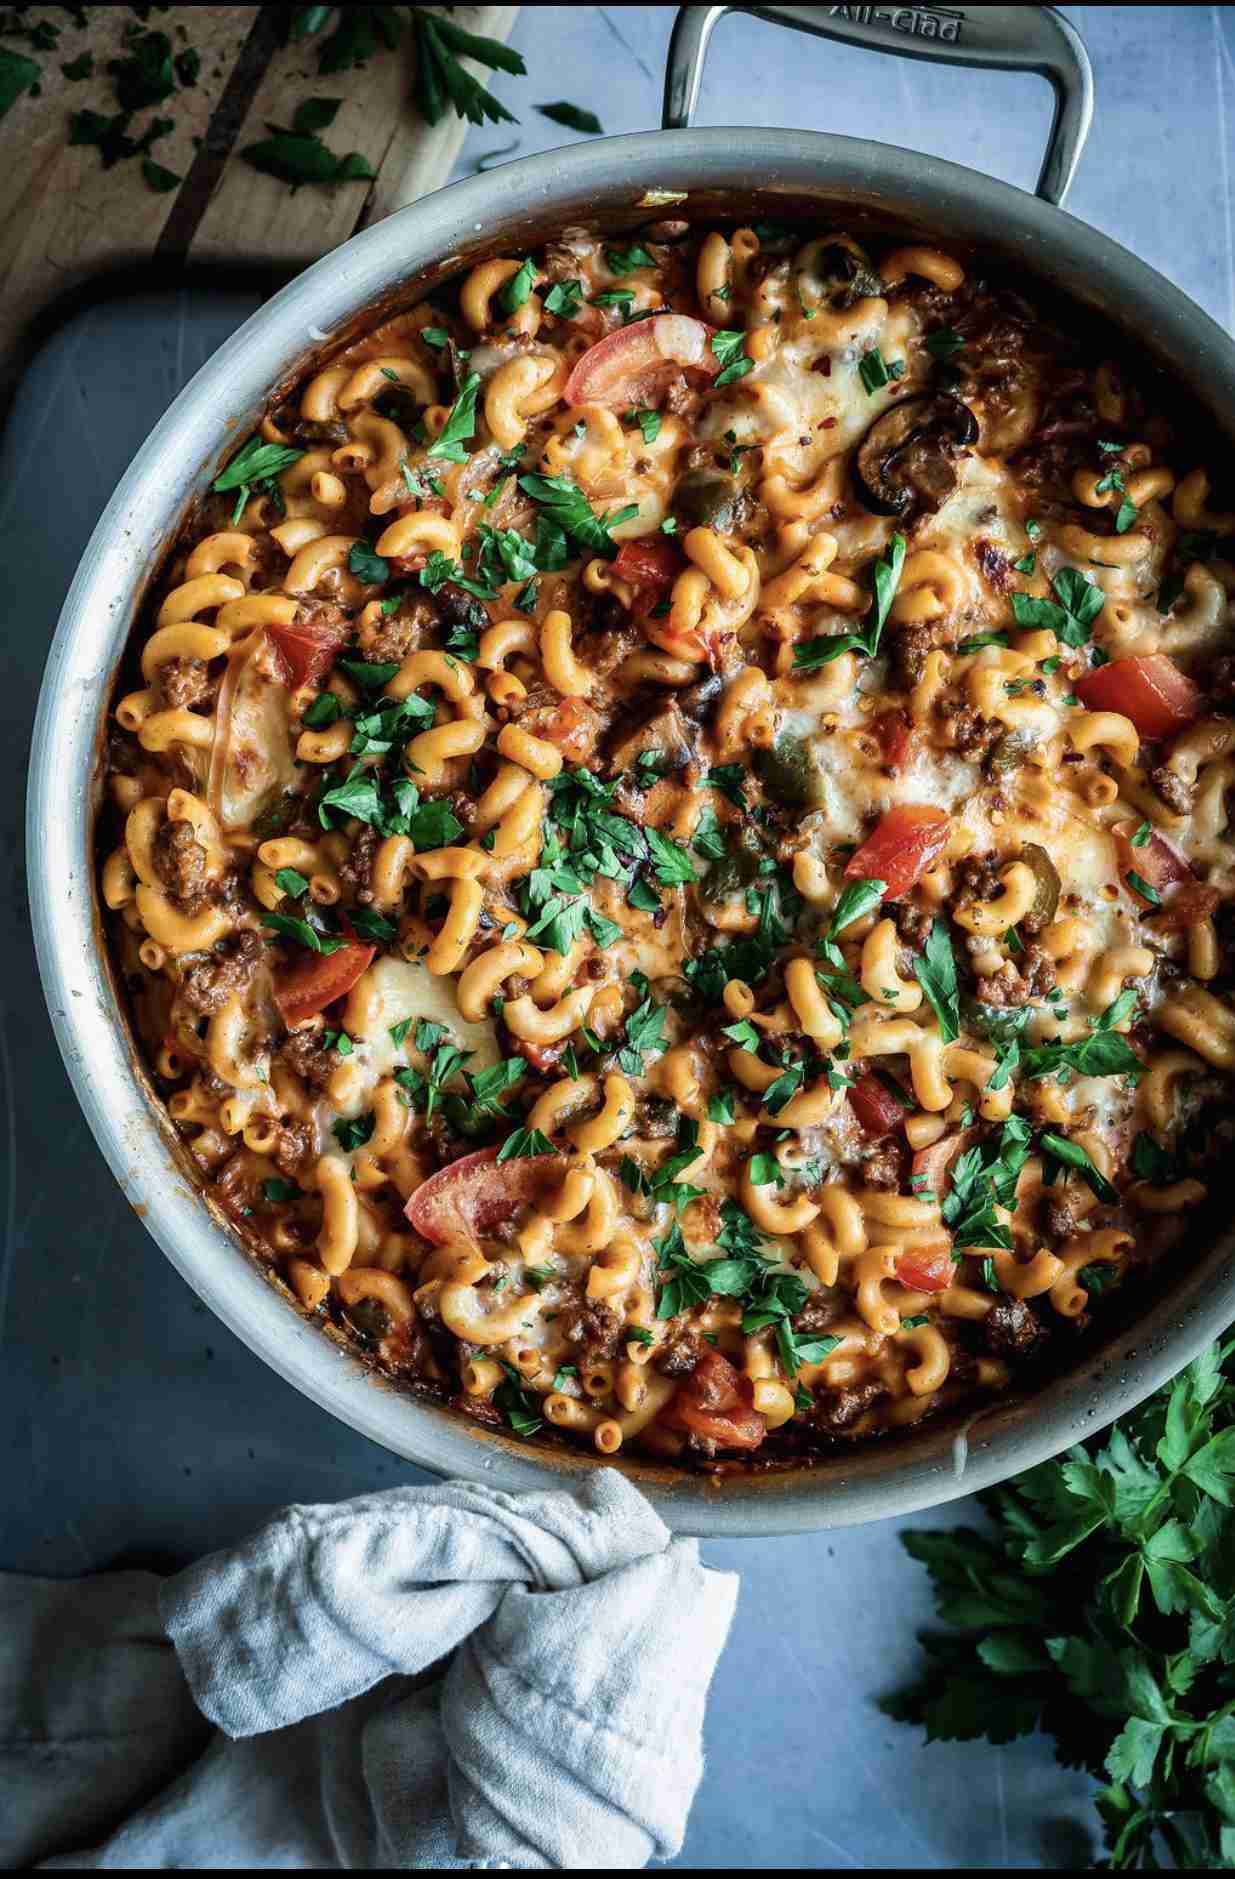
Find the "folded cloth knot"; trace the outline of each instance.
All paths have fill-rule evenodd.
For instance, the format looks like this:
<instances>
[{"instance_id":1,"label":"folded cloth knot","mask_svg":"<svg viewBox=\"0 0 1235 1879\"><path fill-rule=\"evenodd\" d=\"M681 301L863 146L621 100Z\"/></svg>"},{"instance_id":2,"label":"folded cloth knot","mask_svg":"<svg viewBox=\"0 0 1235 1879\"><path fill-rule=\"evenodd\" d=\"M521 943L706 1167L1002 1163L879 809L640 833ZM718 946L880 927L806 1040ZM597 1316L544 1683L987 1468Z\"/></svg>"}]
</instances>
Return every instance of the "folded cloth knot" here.
<instances>
[{"instance_id":1,"label":"folded cloth knot","mask_svg":"<svg viewBox=\"0 0 1235 1879\"><path fill-rule=\"evenodd\" d=\"M678 1853L701 1770L705 1696L735 1608L737 1577L703 1567L695 1541L675 1540L635 1487L612 1469L585 1476L576 1491L513 1495L465 1484L397 1489L334 1506L291 1506L244 1544L209 1557L161 1585L157 1610L196 1705L222 1736L93 1851L47 1862L77 1866L479 1866L632 1868ZM43 1692L38 1706L46 1751L55 1750L55 1707ZM6 1743L30 1740L27 1715L1 1719ZM13 1579L0 1582L6 1622L22 1610ZM74 1779L80 1786L81 1698L73 1709ZM66 1585L79 1603L117 1575ZM99 1729L126 1727L126 1704L112 1705ZM64 1818L56 1820L57 1846L74 1845ZM129 1665L125 1700L138 1712ZM47 1850L26 1840L17 1858ZM24 1653L26 1677L40 1653ZM97 1787L88 1818L100 1819ZM118 1792L117 1811L137 1797Z\"/></svg>"}]
</instances>

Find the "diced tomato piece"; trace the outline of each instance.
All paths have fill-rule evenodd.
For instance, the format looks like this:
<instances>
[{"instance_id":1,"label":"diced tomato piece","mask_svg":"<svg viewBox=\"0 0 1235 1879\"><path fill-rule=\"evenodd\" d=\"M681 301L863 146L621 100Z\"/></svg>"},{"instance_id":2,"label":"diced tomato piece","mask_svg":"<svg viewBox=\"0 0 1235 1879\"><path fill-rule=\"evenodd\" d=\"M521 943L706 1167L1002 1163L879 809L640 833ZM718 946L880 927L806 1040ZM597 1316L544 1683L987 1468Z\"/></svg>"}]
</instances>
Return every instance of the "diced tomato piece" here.
<instances>
[{"instance_id":1,"label":"diced tomato piece","mask_svg":"<svg viewBox=\"0 0 1235 1879\"><path fill-rule=\"evenodd\" d=\"M1121 872L1135 871L1152 886L1161 889L1193 878L1189 864L1165 838L1154 830L1140 846L1133 845L1131 837L1136 831L1136 824L1120 824L1114 830L1119 849Z\"/></svg>"},{"instance_id":2,"label":"diced tomato piece","mask_svg":"<svg viewBox=\"0 0 1235 1879\"><path fill-rule=\"evenodd\" d=\"M601 720L591 706L582 698L570 697L563 700L544 724L537 726L537 733L556 745L568 761L582 763L592 754L599 733Z\"/></svg>"},{"instance_id":3,"label":"diced tomato piece","mask_svg":"<svg viewBox=\"0 0 1235 1879\"><path fill-rule=\"evenodd\" d=\"M885 812L872 833L851 858L845 870L846 879L878 879L886 882L885 899L891 902L905 894L931 865L945 846L950 828L950 819L944 811L931 805L899 804Z\"/></svg>"},{"instance_id":4,"label":"diced tomato piece","mask_svg":"<svg viewBox=\"0 0 1235 1879\"><path fill-rule=\"evenodd\" d=\"M1087 709L1115 711L1129 718L1143 737L1153 740L1171 735L1195 721L1204 709L1204 694L1164 653L1117 660L1097 668L1075 683L1075 690Z\"/></svg>"},{"instance_id":5,"label":"diced tomato piece","mask_svg":"<svg viewBox=\"0 0 1235 1879\"><path fill-rule=\"evenodd\" d=\"M760 1445L767 1433L763 1418L749 1406L749 1380L741 1376L720 1352L708 1349L691 1374L684 1379L661 1418L671 1426L681 1428L715 1442L720 1447L752 1450Z\"/></svg>"},{"instance_id":6,"label":"diced tomato piece","mask_svg":"<svg viewBox=\"0 0 1235 1879\"><path fill-rule=\"evenodd\" d=\"M376 950L375 946L351 943L330 954L308 954L281 976L275 987L275 1002L285 1023L291 1028L316 1015L351 989L373 960Z\"/></svg>"},{"instance_id":7,"label":"diced tomato piece","mask_svg":"<svg viewBox=\"0 0 1235 1879\"><path fill-rule=\"evenodd\" d=\"M904 1118L904 1109L897 1099L873 1073L864 1073L848 1092L848 1100L864 1133L873 1138L885 1137L899 1127Z\"/></svg>"},{"instance_id":8,"label":"diced tomato piece","mask_svg":"<svg viewBox=\"0 0 1235 1879\"><path fill-rule=\"evenodd\" d=\"M916 1185L914 1191L924 1197L933 1195L940 1202L944 1195L947 1172L953 1160L971 1144L975 1131L971 1129L945 1137L915 1153L911 1168L911 1176Z\"/></svg>"},{"instance_id":9,"label":"diced tomato piece","mask_svg":"<svg viewBox=\"0 0 1235 1879\"><path fill-rule=\"evenodd\" d=\"M437 1245L459 1240L474 1244L512 1217L519 1207L533 1203L544 1191L548 1180L561 1171L562 1163L557 1155L543 1155L496 1162L497 1148L487 1148L462 1157L438 1171L413 1192L405 1207L405 1215L417 1232Z\"/></svg>"},{"instance_id":10,"label":"diced tomato piece","mask_svg":"<svg viewBox=\"0 0 1235 1879\"><path fill-rule=\"evenodd\" d=\"M1160 894L1176 884L1194 882L1194 876L1188 863L1158 831L1152 831L1140 846L1134 846L1132 839L1139 826L1131 821L1114 825L1112 832L1116 841L1121 876L1128 891L1144 911L1145 901L1126 880L1133 871Z\"/></svg>"},{"instance_id":11,"label":"diced tomato piece","mask_svg":"<svg viewBox=\"0 0 1235 1879\"><path fill-rule=\"evenodd\" d=\"M520 1040L519 1049L521 1054L536 1072L544 1074L557 1068L565 1052L566 1047L565 1043L560 1043L541 1045L528 1040Z\"/></svg>"},{"instance_id":12,"label":"diced tomato piece","mask_svg":"<svg viewBox=\"0 0 1235 1879\"><path fill-rule=\"evenodd\" d=\"M950 1253L942 1247L935 1252L927 1249L907 1251L901 1254L896 1263L895 1276L900 1283L913 1290L936 1292L946 1289L952 1282L955 1271L955 1263Z\"/></svg>"},{"instance_id":13,"label":"diced tomato piece","mask_svg":"<svg viewBox=\"0 0 1235 1879\"><path fill-rule=\"evenodd\" d=\"M1169 891L1161 910L1155 910L1157 915L1156 924L1167 930L1182 931L1199 924L1213 915L1220 903L1221 897L1216 888L1193 880Z\"/></svg>"},{"instance_id":14,"label":"diced tomato piece","mask_svg":"<svg viewBox=\"0 0 1235 1879\"><path fill-rule=\"evenodd\" d=\"M287 674L287 683L294 688L317 681L330 667L350 636L351 628L348 622L333 624L306 621L289 625L271 625L266 630L277 650Z\"/></svg>"},{"instance_id":15,"label":"diced tomato piece","mask_svg":"<svg viewBox=\"0 0 1235 1879\"><path fill-rule=\"evenodd\" d=\"M634 323L606 336L582 354L567 380L562 397L569 406L593 404L622 409L652 403L683 368L714 378L721 365L709 345L714 328L687 315L664 313Z\"/></svg>"},{"instance_id":16,"label":"diced tomato piece","mask_svg":"<svg viewBox=\"0 0 1235 1879\"><path fill-rule=\"evenodd\" d=\"M706 1411L697 1409L687 1400L665 1412L666 1416L688 1431L711 1440L719 1447L729 1449L754 1450L763 1442L767 1432L763 1418L752 1409L736 1407L727 1411Z\"/></svg>"},{"instance_id":17,"label":"diced tomato piece","mask_svg":"<svg viewBox=\"0 0 1235 1879\"><path fill-rule=\"evenodd\" d=\"M663 536L626 541L622 544L612 566L614 574L645 594L657 598L671 585L686 565L682 552L673 542Z\"/></svg>"},{"instance_id":18,"label":"diced tomato piece","mask_svg":"<svg viewBox=\"0 0 1235 1879\"><path fill-rule=\"evenodd\" d=\"M873 721L870 728L879 741L885 766L895 774L907 764L912 754L914 737L913 729L906 714L898 709L880 714Z\"/></svg>"}]
</instances>

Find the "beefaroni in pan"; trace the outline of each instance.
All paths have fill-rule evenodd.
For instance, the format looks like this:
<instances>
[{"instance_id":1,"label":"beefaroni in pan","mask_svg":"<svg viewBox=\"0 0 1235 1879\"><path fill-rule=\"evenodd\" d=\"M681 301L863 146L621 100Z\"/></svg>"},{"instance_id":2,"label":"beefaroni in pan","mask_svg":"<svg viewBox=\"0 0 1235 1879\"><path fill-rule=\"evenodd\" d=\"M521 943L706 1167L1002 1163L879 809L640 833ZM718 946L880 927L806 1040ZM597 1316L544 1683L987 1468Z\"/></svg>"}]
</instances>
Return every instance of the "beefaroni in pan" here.
<instances>
[{"instance_id":1,"label":"beefaroni in pan","mask_svg":"<svg viewBox=\"0 0 1235 1879\"><path fill-rule=\"evenodd\" d=\"M1085 317L942 247L857 241L840 227L658 225L617 240L569 229L537 252L500 255L349 345L272 404L177 544L114 711L102 877L120 968L153 1069L214 1195L309 1311L332 1321L396 1379L534 1441L545 1424L590 1444L718 1470L811 1455L1019 1385L1176 1240L1221 1163L1235 1058L1232 843L1235 531L1180 399Z\"/></svg>"}]
</instances>

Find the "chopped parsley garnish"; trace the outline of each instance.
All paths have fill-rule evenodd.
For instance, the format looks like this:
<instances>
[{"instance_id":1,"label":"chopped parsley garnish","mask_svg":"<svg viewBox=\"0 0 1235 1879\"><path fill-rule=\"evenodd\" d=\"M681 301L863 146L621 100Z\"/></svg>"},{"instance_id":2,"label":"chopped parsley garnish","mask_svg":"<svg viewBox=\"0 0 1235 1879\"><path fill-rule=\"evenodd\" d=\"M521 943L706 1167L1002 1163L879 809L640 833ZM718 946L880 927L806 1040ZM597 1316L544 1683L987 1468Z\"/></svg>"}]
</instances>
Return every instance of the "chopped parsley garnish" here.
<instances>
[{"instance_id":1,"label":"chopped parsley garnish","mask_svg":"<svg viewBox=\"0 0 1235 1879\"><path fill-rule=\"evenodd\" d=\"M1014 1202L1016 1186L1030 1151L1031 1131L1028 1122L1015 1114L1004 1124L997 1140L993 1135L960 1153L952 1165L949 1191L942 1205L942 1219L953 1231L953 1241L956 1248L976 1247L1012 1250L1011 1230L998 1217L996 1208L1010 1209Z\"/></svg>"},{"instance_id":2,"label":"chopped parsley garnish","mask_svg":"<svg viewBox=\"0 0 1235 1879\"><path fill-rule=\"evenodd\" d=\"M261 916L263 924L287 938L293 939L309 950L325 955L335 953L349 943L344 938L328 932L304 919L297 918L263 908Z\"/></svg>"},{"instance_id":3,"label":"chopped parsley garnish","mask_svg":"<svg viewBox=\"0 0 1235 1879\"><path fill-rule=\"evenodd\" d=\"M710 767L704 780L706 786L718 790L740 810L745 812L747 805L744 789L747 773L740 763Z\"/></svg>"},{"instance_id":4,"label":"chopped parsley garnish","mask_svg":"<svg viewBox=\"0 0 1235 1879\"><path fill-rule=\"evenodd\" d=\"M746 334L742 331L723 329L713 333L710 342L710 349L721 365L721 370L713 382L715 386L721 387L742 378L753 369L754 362L746 353Z\"/></svg>"},{"instance_id":5,"label":"chopped parsley garnish","mask_svg":"<svg viewBox=\"0 0 1235 1879\"><path fill-rule=\"evenodd\" d=\"M857 651L872 659L878 651L881 637L902 573L907 547L905 536L894 532L884 552L873 563L874 596L863 632L821 636L797 643L794 648L794 669L800 671L816 670L850 650Z\"/></svg>"},{"instance_id":6,"label":"chopped parsley garnish","mask_svg":"<svg viewBox=\"0 0 1235 1879\"><path fill-rule=\"evenodd\" d=\"M1106 597L1103 589L1090 582L1077 569L1066 567L1057 572L1051 582L1057 602L1017 593L1010 596L1016 623L1023 627L1046 628L1054 632L1060 642L1072 648L1079 648L1089 643L1091 626L1102 611Z\"/></svg>"},{"instance_id":7,"label":"chopped parsley garnish","mask_svg":"<svg viewBox=\"0 0 1235 1879\"><path fill-rule=\"evenodd\" d=\"M499 295L500 304L506 313L513 315L527 302L531 295L536 275L536 267L532 257L527 257L516 271L504 284Z\"/></svg>"},{"instance_id":8,"label":"chopped parsley garnish","mask_svg":"<svg viewBox=\"0 0 1235 1879\"><path fill-rule=\"evenodd\" d=\"M1085 1077L1098 1077L1118 1075L1139 1075L1144 1067L1122 1034L1111 1030L1098 1029L1086 1037L1068 1042L1052 1042L1023 1049L1020 1070L1028 1080L1057 1075L1062 1071Z\"/></svg>"},{"instance_id":9,"label":"chopped parsley garnish","mask_svg":"<svg viewBox=\"0 0 1235 1879\"><path fill-rule=\"evenodd\" d=\"M461 1051L453 1044L443 1041L445 1034L443 1026L421 1019L416 1026L414 1043L426 1060L426 1069L422 1071L412 1067L395 1070L395 1080L406 1093L412 1107L430 1118L441 1105L447 1083L460 1072L473 1053Z\"/></svg>"},{"instance_id":10,"label":"chopped parsley garnish","mask_svg":"<svg viewBox=\"0 0 1235 1879\"><path fill-rule=\"evenodd\" d=\"M505 1140L499 1150L496 1159L500 1163L513 1159L532 1157L555 1152L553 1143L541 1132L535 1129L517 1128Z\"/></svg>"},{"instance_id":11,"label":"chopped parsley garnish","mask_svg":"<svg viewBox=\"0 0 1235 1879\"><path fill-rule=\"evenodd\" d=\"M366 1144L372 1137L376 1124L375 1112L370 1111L352 1119L338 1118L331 1124L332 1132L344 1152L352 1152Z\"/></svg>"},{"instance_id":12,"label":"chopped parsley garnish","mask_svg":"<svg viewBox=\"0 0 1235 1879\"><path fill-rule=\"evenodd\" d=\"M296 869L285 867L276 871L275 882L284 894L294 899L300 898L308 891L309 881Z\"/></svg>"},{"instance_id":13,"label":"chopped parsley garnish","mask_svg":"<svg viewBox=\"0 0 1235 1879\"><path fill-rule=\"evenodd\" d=\"M628 412L626 422L637 424L644 442L649 445L656 441L661 429L662 420L659 412L649 408L641 408Z\"/></svg>"},{"instance_id":14,"label":"chopped parsley garnish","mask_svg":"<svg viewBox=\"0 0 1235 1879\"><path fill-rule=\"evenodd\" d=\"M449 413L443 430L427 449L425 457L442 459L457 463L466 462L467 454L463 445L474 436L477 397L481 382L479 375L474 372L468 375Z\"/></svg>"},{"instance_id":15,"label":"chopped parsley garnish","mask_svg":"<svg viewBox=\"0 0 1235 1879\"><path fill-rule=\"evenodd\" d=\"M960 1033L959 993L955 960L945 921L936 916L921 954L916 956L913 963L914 973L938 1019L941 1036L945 1042L955 1041Z\"/></svg>"},{"instance_id":16,"label":"chopped parsley garnish","mask_svg":"<svg viewBox=\"0 0 1235 1879\"><path fill-rule=\"evenodd\" d=\"M1119 1199L1118 1192L1096 1166L1086 1150L1079 1145L1052 1131L1044 1131L1039 1140L1043 1150L1056 1161L1078 1170L1098 1199L1105 1204L1116 1205ZM1045 1177L1049 1185L1052 1178L1049 1169Z\"/></svg>"},{"instance_id":17,"label":"chopped parsley garnish","mask_svg":"<svg viewBox=\"0 0 1235 1879\"><path fill-rule=\"evenodd\" d=\"M688 884L698 878L688 852L679 843L664 835L657 829L649 827L645 832L656 877L665 886Z\"/></svg>"},{"instance_id":18,"label":"chopped parsley garnish","mask_svg":"<svg viewBox=\"0 0 1235 1879\"><path fill-rule=\"evenodd\" d=\"M366 542L356 541L351 546L348 557L348 569L364 583L382 583L389 579L389 563Z\"/></svg>"},{"instance_id":19,"label":"chopped parsley garnish","mask_svg":"<svg viewBox=\"0 0 1235 1879\"><path fill-rule=\"evenodd\" d=\"M859 362L859 376L868 397L887 384L903 376L906 368L904 360L885 362L880 349L876 348L863 355Z\"/></svg>"},{"instance_id":20,"label":"chopped parsley garnish","mask_svg":"<svg viewBox=\"0 0 1235 1879\"><path fill-rule=\"evenodd\" d=\"M1175 1163L1170 1153L1145 1131L1140 1131L1134 1141L1131 1156L1131 1168L1139 1178L1158 1185L1167 1184L1175 1178Z\"/></svg>"},{"instance_id":21,"label":"chopped parsley garnish","mask_svg":"<svg viewBox=\"0 0 1235 1879\"><path fill-rule=\"evenodd\" d=\"M304 449L268 443L255 436L240 450L227 467L214 481L211 488L217 493L238 492L233 514L233 523L238 521L253 487L270 485L275 477L305 456Z\"/></svg>"},{"instance_id":22,"label":"chopped parsley garnish","mask_svg":"<svg viewBox=\"0 0 1235 1879\"><path fill-rule=\"evenodd\" d=\"M644 1075L644 1054L664 1050L663 1030L665 1009L648 995L627 1020L624 1045L618 1055L618 1066L629 1076L638 1077Z\"/></svg>"},{"instance_id":23,"label":"chopped parsley garnish","mask_svg":"<svg viewBox=\"0 0 1235 1879\"><path fill-rule=\"evenodd\" d=\"M609 557L617 552L611 536L611 530L638 515L638 505L627 505L609 515L597 515L580 489L567 477L530 474L518 477L520 488L547 511L549 518L574 540Z\"/></svg>"},{"instance_id":24,"label":"chopped parsley garnish","mask_svg":"<svg viewBox=\"0 0 1235 1879\"><path fill-rule=\"evenodd\" d=\"M544 311L564 319L572 319L578 314L582 301L582 282L576 278L562 282L554 283L543 297Z\"/></svg>"},{"instance_id":25,"label":"chopped parsley garnish","mask_svg":"<svg viewBox=\"0 0 1235 1879\"><path fill-rule=\"evenodd\" d=\"M610 248L605 251L605 259L610 271L620 277L642 268L651 268L656 265L654 259L645 247L635 244L626 249Z\"/></svg>"},{"instance_id":26,"label":"chopped parsley garnish","mask_svg":"<svg viewBox=\"0 0 1235 1879\"><path fill-rule=\"evenodd\" d=\"M499 1359L504 1375L503 1381L496 1386L493 1393L493 1403L505 1416L513 1432L523 1438L529 1438L542 1427L542 1418L536 1414L534 1398L529 1395L518 1370L506 1360Z\"/></svg>"}]
</instances>

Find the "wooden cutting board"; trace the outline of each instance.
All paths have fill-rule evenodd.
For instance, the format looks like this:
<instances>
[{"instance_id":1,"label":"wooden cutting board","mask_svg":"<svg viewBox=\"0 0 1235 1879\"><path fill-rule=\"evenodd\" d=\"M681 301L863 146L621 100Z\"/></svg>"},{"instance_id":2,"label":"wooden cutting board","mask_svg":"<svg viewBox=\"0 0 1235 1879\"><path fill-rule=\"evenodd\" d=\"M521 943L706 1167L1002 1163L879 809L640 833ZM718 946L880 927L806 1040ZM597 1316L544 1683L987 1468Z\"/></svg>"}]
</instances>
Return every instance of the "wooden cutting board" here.
<instances>
[{"instance_id":1,"label":"wooden cutting board","mask_svg":"<svg viewBox=\"0 0 1235 1879\"><path fill-rule=\"evenodd\" d=\"M137 158L104 169L97 147L68 147L69 114L86 108L110 117L118 108L106 65L123 51L123 35L135 22L128 6L91 6L78 26L66 8L28 9L62 27L55 49L30 52L42 69L40 94L20 97L0 123L0 403L6 407L16 376L54 320L102 282L117 285L139 278L173 280L194 264L262 265L271 270L273 284L339 244L356 231L446 182L468 126L451 112L435 128L423 123L410 99L415 68L411 32L405 30L397 51L384 50L361 69L323 76L317 72L317 39L282 45L276 7L174 5L151 13L146 25L169 34L175 53L192 46L202 58L196 84L135 115L130 135L138 137L153 117L173 118L175 128L153 146L152 157L183 180L177 190L161 195L149 189ZM298 104L322 95L344 101L324 138L335 152L360 151L377 173L376 181L290 188L238 159L238 150L265 137L267 124L289 125ZM504 41L519 10L515 6L459 5L449 16L470 31ZM74 83L60 69L90 51L94 76Z\"/></svg>"}]
</instances>

